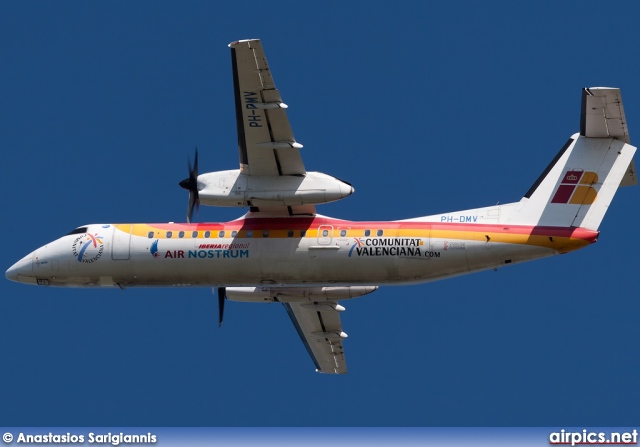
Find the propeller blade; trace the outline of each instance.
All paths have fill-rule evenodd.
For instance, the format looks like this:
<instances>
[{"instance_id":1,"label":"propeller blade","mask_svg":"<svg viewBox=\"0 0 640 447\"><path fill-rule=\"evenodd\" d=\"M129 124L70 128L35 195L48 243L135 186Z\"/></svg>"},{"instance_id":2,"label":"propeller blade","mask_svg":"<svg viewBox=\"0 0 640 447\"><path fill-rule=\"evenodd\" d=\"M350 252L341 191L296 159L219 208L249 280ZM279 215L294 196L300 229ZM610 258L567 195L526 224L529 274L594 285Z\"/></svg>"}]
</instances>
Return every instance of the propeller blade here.
<instances>
[{"instance_id":1,"label":"propeller blade","mask_svg":"<svg viewBox=\"0 0 640 447\"><path fill-rule=\"evenodd\" d=\"M196 202L196 193L195 195L193 191L190 191L189 195L189 199L187 213L187 222L190 224L193 217L194 206Z\"/></svg>"},{"instance_id":2,"label":"propeller blade","mask_svg":"<svg viewBox=\"0 0 640 447\"><path fill-rule=\"evenodd\" d=\"M194 163L193 168L189 159L188 160L189 177L179 182L179 186L189 191L189 198L187 212L187 222L190 223L193 217L194 207L197 214L199 207L199 194L197 181L198 175L198 150L196 145L195 152Z\"/></svg>"},{"instance_id":3,"label":"propeller blade","mask_svg":"<svg viewBox=\"0 0 640 447\"><path fill-rule=\"evenodd\" d=\"M219 327L221 327L223 320L224 308L224 304L226 297L226 288L224 287L220 287L217 289L218 295L219 319Z\"/></svg>"},{"instance_id":4,"label":"propeller blade","mask_svg":"<svg viewBox=\"0 0 640 447\"><path fill-rule=\"evenodd\" d=\"M190 168L190 172L193 172L195 182L197 187L198 168L198 149L196 145L195 149L195 153L194 166L192 171Z\"/></svg>"}]
</instances>

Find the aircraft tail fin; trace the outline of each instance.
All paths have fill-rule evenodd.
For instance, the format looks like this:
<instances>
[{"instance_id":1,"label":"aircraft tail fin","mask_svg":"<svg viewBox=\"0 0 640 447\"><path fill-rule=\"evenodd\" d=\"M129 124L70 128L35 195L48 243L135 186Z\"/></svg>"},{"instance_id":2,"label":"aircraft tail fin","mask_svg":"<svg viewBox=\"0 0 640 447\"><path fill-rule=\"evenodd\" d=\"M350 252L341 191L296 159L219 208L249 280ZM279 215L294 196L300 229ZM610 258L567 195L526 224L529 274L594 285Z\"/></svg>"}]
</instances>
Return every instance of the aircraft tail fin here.
<instances>
[{"instance_id":1,"label":"aircraft tail fin","mask_svg":"<svg viewBox=\"0 0 640 447\"><path fill-rule=\"evenodd\" d=\"M629 144L629 137L619 88L584 88L583 93L580 133L572 136L532 187L525 195L510 217L511 222L531 225L580 227L592 230L597 230L619 186L633 185L638 183L633 157L637 148Z\"/></svg>"}]
</instances>

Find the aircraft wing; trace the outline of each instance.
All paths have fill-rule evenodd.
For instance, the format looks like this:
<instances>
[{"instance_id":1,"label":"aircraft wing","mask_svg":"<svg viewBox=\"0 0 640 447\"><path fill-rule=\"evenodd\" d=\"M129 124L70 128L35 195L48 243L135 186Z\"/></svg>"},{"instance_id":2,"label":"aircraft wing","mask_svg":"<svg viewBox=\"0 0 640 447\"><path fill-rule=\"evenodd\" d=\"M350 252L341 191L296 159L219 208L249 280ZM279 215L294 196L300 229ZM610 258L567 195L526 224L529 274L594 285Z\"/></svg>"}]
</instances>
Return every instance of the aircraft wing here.
<instances>
[{"instance_id":1,"label":"aircraft wing","mask_svg":"<svg viewBox=\"0 0 640 447\"><path fill-rule=\"evenodd\" d=\"M257 176L304 175L306 171L299 150L303 146L296 142L287 117L286 108L274 83L260 40L252 39L236 41L230 44L232 60L240 169L246 175Z\"/></svg>"},{"instance_id":2,"label":"aircraft wing","mask_svg":"<svg viewBox=\"0 0 640 447\"><path fill-rule=\"evenodd\" d=\"M342 338L347 336L342 331L339 312L333 311L321 312L310 308L304 307L304 303L287 302L283 303L302 341L314 362L317 372L335 374L345 374L347 371L342 343Z\"/></svg>"}]
</instances>

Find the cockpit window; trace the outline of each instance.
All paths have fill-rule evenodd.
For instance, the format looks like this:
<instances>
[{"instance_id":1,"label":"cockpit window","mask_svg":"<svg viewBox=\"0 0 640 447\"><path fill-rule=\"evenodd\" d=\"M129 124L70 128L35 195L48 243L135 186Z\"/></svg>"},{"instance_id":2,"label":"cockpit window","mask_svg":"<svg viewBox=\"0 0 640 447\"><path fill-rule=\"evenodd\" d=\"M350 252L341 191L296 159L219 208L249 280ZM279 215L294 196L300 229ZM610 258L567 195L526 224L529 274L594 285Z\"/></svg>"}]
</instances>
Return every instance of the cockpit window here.
<instances>
[{"instance_id":1,"label":"cockpit window","mask_svg":"<svg viewBox=\"0 0 640 447\"><path fill-rule=\"evenodd\" d=\"M70 235L77 234L82 234L87 233L88 227L80 227L73 230L66 235Z\"/></svg>"}]
</instances>

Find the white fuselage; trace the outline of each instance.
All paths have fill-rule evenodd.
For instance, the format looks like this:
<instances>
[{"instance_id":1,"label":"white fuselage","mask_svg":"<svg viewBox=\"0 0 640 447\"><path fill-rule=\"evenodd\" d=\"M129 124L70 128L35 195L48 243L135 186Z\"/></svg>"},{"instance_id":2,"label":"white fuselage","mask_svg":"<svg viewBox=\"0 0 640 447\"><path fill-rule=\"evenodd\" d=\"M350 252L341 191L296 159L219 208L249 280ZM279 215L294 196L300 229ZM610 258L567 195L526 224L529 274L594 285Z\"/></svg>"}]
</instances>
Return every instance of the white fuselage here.
<instances>
[{"instance_id":1,"label":"white fuselage","mask_svg":"<svg viewBox=\"0 0 640 447\"><path fill-rule=\"evenodd\" d=\"M595 241L597 232L576 228L537 227L467 222L449 222L437 216L414 221L370 222L352 222L318 216L294 218L249 218L223 223L173 224L99 224L82 227L38 249L15 264L5 273L9 279L26 283L56 286L100 286L125 288L135 286L183 286L238 287L243 286L308 287L399 284L430 281L575 250Z\"/></svg>"}]
</instances>

